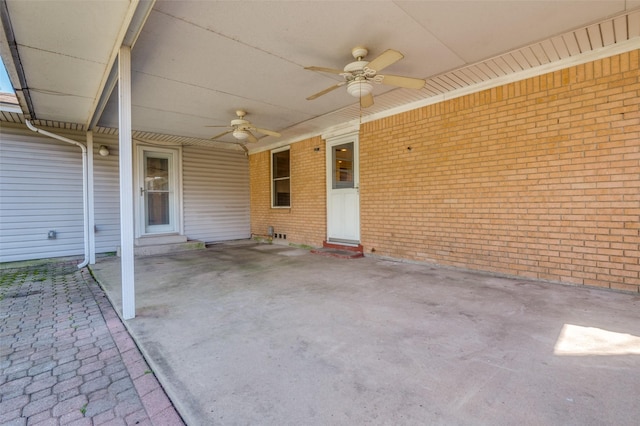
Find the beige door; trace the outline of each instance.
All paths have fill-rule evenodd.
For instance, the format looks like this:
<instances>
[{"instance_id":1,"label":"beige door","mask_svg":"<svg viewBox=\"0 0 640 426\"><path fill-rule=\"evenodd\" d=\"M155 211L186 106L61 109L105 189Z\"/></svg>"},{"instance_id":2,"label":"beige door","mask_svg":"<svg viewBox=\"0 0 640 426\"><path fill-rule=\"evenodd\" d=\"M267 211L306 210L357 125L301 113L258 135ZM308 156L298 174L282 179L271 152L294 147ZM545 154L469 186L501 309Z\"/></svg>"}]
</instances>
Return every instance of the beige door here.
<instances>
[{"instance_id":1,"label":"beige door","mask_svg":"<svg viewBox=\"0 0 640 426\"><path fill-rule=\"evenodd\" d=\"M358 144L357 135L332 139L327 141L327 237L329 241L348 243L359 243L360 239L359 190L358 161Z\"/></svg>"}]
</instances>

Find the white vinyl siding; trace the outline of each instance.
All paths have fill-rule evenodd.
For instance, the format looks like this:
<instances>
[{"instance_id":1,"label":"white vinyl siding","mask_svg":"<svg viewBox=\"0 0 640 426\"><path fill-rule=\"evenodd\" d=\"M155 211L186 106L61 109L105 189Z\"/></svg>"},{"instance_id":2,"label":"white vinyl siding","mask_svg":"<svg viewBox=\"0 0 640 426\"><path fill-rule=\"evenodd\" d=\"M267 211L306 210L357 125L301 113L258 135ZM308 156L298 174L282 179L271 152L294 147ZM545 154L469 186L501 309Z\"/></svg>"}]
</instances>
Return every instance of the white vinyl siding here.
<instances>
[{"instance_id":1,"label":"white vinyl siding","mask_svg":"<svg viewBox=\"0 0 640 426\"><path fill-rule=\"evenodd\" d=\"M184 146L183 151L183 192L184 214L184 233L191 239L203 241L208 243L250 238L250 210L249 169L248 160L244 152L210 147L192 146Z\"/></svg>"},{"instance_id":2,"label":"white vinyl siding","mask_svg":"<svg viewBox=\"0 0 640 426\"><path fill-rule=\"evenodd\" d=\"M83 231L82 180L82 154L80 148L51 139L34 136L12 135L3 130L0 141L0 262L78 255L83 255L84 248ZM57 239L47 239L48 230L55 230Z\"/></svg>"},{"instance_id":3,"label":"white vinyl siding","mask_svg":"<svg viewBox=\"0 0 640 426\"><path fill-rule=\"evenodd\" d=\"M82 193L82 154L78 147L18 129L3 130L0 139L0 262L6 262L55 257L84 255ZM184 233L189 239L211 242L250 238L249 182L248 159L242 151L200 146L184 146L183 151L183 199ZM115 252L120 244L119 192L119 154L117 138L105 135L94 135L94 209L96 253ZM108 146L111 155L102 158L98 153L100 145ZM85 144L84 135L64 135ZM58 238L51 240L46 238L49 230L55 230Z\"/></svg>"},{"instance_id":4,"label":"white vinyl siding","mask_svg":"<svg viewBox=\"0 0 640 426\"><path fill-rule=\"evenodd\" d=\"M115 252L120 244L119 177L119 160L118 141L114 138L109 139L97 137L94 135L94 212L96 253ZM109 156L103 157L97 154L101 145L105 145L109 150Z\"/></svg>"}]
</instances>

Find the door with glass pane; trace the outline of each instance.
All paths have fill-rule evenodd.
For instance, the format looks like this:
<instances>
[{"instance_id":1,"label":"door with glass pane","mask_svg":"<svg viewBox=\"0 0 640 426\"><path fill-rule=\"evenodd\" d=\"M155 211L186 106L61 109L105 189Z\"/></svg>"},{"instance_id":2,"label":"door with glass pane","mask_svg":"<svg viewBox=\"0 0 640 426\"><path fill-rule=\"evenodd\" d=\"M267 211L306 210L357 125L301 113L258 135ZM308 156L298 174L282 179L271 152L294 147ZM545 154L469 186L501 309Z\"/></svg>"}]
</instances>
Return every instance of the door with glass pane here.
<instances>
[{"instance_id":1,"label":"door with glass pane","mask_svg":"<svg viewBox=\"0 0 640 426\"><path fill-rule=\"evenodd\" d=\"M177 183L176 168L177 154L176 150L139 147L139 168L140 172L139 187L140 202L139 206L141 235L150 234L169 233L177 231Z\"/></svg>"},{"instance_id":2,"label":"door with glass pane","mask_svg":"<svg viewBox=\"0 0 640 426\"><path fill-rule=\"evenodd\" d=\"M358 144L357 135L349 137L343 137L327 141L327 235L329 241L351 243L359 243L360 235L359 206L358 152Z\"/></svg>"}]
</instances>

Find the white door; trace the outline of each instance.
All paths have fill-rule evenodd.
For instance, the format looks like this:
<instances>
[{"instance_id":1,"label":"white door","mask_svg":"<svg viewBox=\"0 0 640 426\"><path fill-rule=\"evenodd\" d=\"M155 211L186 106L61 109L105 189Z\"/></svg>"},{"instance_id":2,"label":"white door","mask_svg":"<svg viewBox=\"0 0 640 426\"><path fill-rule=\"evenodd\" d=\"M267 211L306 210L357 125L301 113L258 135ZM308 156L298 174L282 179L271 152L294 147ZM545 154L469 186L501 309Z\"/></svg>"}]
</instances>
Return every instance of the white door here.
<instances>
[{"instance_id":1,"label":"white door","mask_svg":"<svg viewBox=\"0 0 640 426\"><path fill-rule=\"evenodd\" d=\"M356 134L332 139L327 141L327 233L328 241L333 242L352 243L356 244L360 242L359 188L358 161L358 138Z\"/></svg>"},{"instance_id":2,"label":"white door","mask_svg":"<svg viewBox=\"0 0 640 426\"><path fill-rule=\"evenodd\" d=\"M138 213L139 217L139 235L145 235L173 233L179 232L179 202L178 157L179 151L172 149L138 146L139 193Z\"/></svg>"}]
</instances>

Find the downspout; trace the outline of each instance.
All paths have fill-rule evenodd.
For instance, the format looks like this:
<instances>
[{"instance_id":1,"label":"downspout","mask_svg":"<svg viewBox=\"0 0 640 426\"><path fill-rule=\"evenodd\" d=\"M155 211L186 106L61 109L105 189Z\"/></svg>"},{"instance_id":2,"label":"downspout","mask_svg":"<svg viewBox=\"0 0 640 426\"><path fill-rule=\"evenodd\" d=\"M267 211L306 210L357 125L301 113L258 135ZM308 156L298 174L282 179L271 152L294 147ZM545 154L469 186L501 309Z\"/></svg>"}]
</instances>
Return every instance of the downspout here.
<instances>
[{"instance_id":1,"label":"downspout","mask_svg":"<svg viewBox=\"0 0 640 426\"><path fill-rule=\"evenodd\" d=\"M89 231L88 227L89 223L88 200L88 190L87 179L88 175L87 164L87 148L82 144L73 140L35 127L29 120L24 120L28 128L33 131L58 140L75 145L81 148L82 152L82 166L83 176L82 180L83 184L83 196L84 246L84 261L76 266L82 268L88 265L90 257L89 254Z\"/></svg>"},{"instance_id":2,"label":"downspout","mask_svg":"<svg viewBox=\"0 0 640 426\"><path fill-rule=\"evenodd\" d=\"M95 238L96 234L95 219L95 201L94 160L94 156L93 131L87 131L86 134L87 162L87 169L88 173L87 178L87 195L88 221L87 223L89 247L89 264L94 265L96 262L96 249Z\"/></svg>"}]
</instances>

